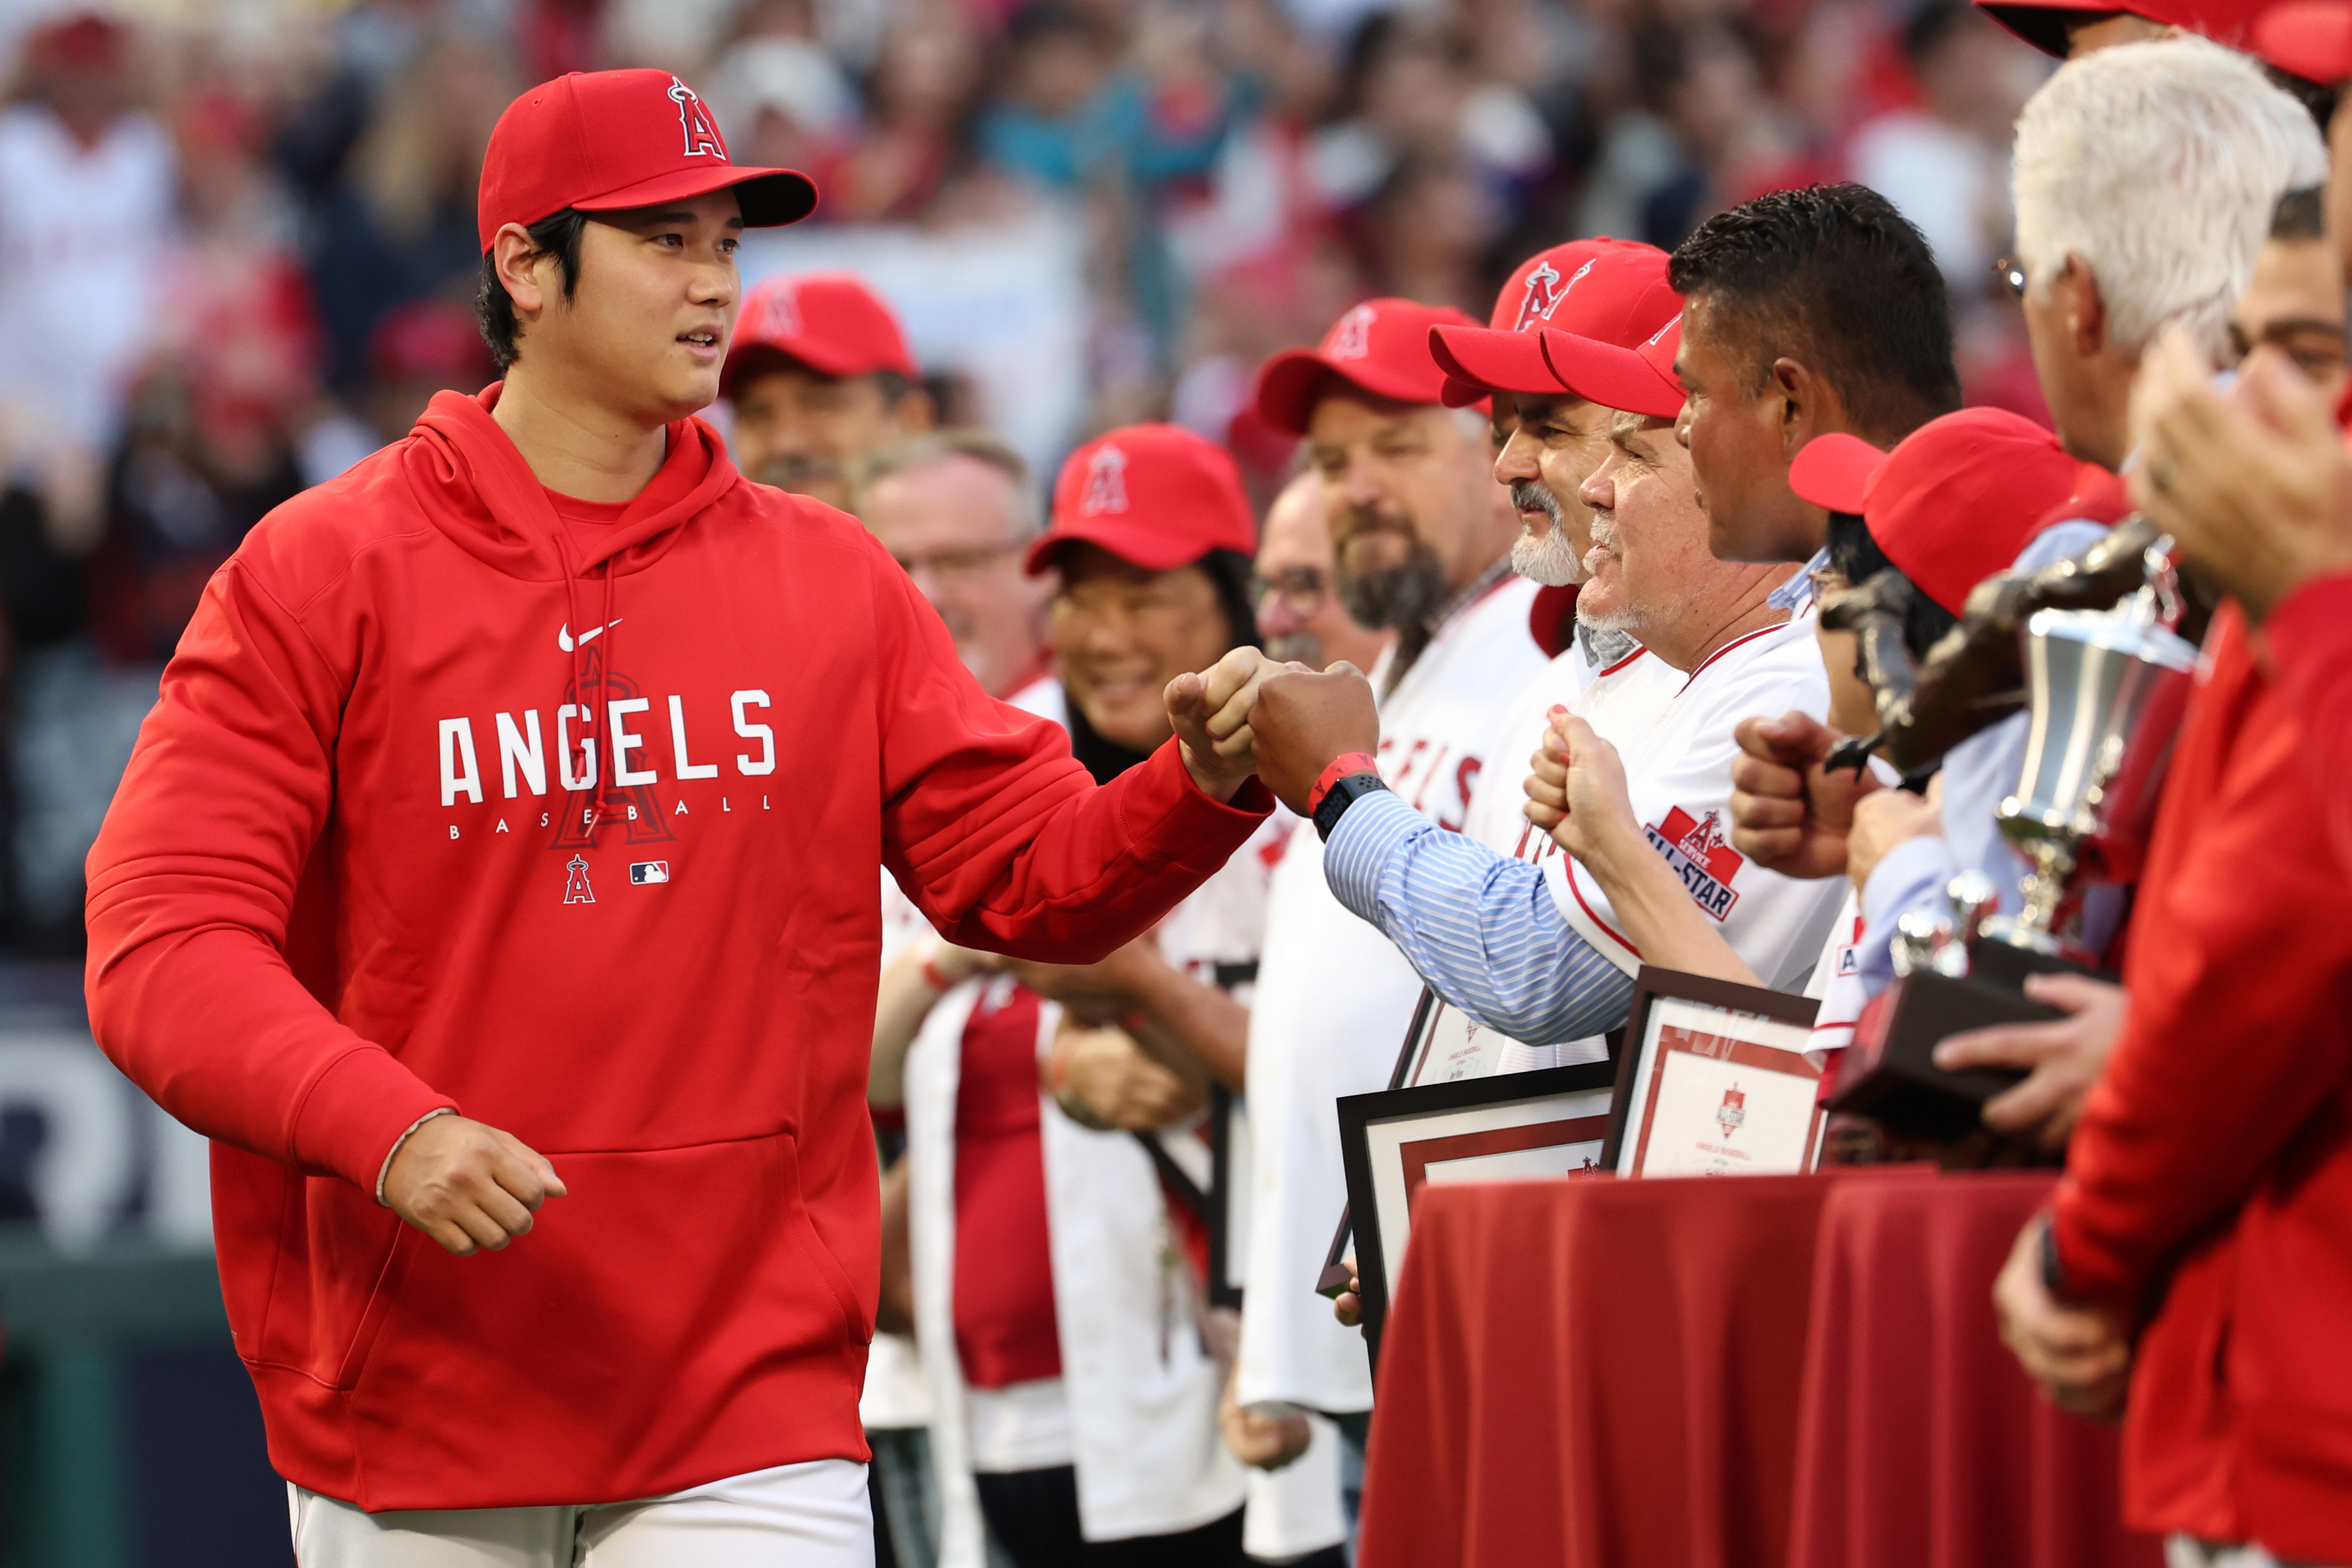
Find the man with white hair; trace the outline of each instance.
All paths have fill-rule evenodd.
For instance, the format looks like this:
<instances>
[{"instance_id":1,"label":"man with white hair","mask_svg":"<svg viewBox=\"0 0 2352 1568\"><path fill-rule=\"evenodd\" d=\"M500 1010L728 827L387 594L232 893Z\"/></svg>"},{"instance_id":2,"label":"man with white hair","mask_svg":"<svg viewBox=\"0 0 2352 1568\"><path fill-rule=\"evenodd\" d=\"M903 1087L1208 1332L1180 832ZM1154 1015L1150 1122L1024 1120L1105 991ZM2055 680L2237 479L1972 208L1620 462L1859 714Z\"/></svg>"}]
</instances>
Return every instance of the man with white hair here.
<instances>
[{"instance_id":1,"label":"man with white hair","mask_svg":"<svg viewBox=\"0 0 2352 1568\"><path fill-rule=\"evenodd\" d=\"M1022 549L1043 527L1026 464L1009 446L982 431L956 429L909 436L851 465L853 509L942 617L963 663L991 695L1024 707L1020 693L1045 678L1048 609L1055 586L1052 576L1032 577L1022 569Z\"/></svg>"},{"instance_id":2,"label":"man with white hair","mask_svg":"<svg viewBox=\"0 0 2352 1568\"><path fill-rule=\"evenodd\" d=\"M2061 439L2073 456L2112 470L2126 466L2128 400L2143 352L2164 323L2179 321L2216 362L2222 356L2231 309L2250 280L2280 195L2322 179L2326 157L2310 117L2248 59L2199 37L2184 37L2098 51L2065 65L2034 95L2020 120L2014 156L2019 259L2008 275L2021 296L2032 353ZM1852 804L1852 834L1825 833L1806 814L1826 795L1817 762L1835 738L1828 730L1783 722L1746 726L1734 845L1774 865L1796 844L1832 845L1837 864L1816 863L1811 874L1842 872L1847 853L1876 862L1864 890L1864 933L1856 952L1865 984L1874 991L1891 980L1890 943L1901 915L1913 909L1942 910L1948 880L1963 866L1985 869L2000 888L2003 913L2018 912L2024 863L1996 832L1993 812L2019 778L2027 720L2020 714L1954 748L1945 760L1941 810L1917 796L1886 789ZM2113 988L2053 976L2029 987L2071 1016L2051 1024L1946 1043L1937 1058L1948 1066L2007 1066L2048 1075L2025 1101L2042 1108L2038 1120L2001 1130L2053 1142L2063 1136L2098 1068L2120 1009ZM2025 548L2017 569L2034 570L2081 552L2129 509L2118 481L2086 489ZM2095 943L2112 931L2116 910L2092 909L2085 935ZM1809 780L1789 763L1800 729L1814 763Z\"/></svg>"}]
</instances>

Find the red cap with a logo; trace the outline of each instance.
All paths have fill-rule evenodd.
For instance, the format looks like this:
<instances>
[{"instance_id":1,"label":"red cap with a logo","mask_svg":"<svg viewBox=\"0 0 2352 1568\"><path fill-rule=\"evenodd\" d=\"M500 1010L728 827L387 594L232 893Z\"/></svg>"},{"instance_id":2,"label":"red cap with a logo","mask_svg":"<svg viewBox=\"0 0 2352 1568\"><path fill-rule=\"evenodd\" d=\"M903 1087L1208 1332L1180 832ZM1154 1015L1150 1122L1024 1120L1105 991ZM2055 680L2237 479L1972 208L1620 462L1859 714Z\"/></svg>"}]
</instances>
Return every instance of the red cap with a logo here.
<instances>
[{"instance_id":1,"label":"red cap with a logo","mask_svg":"<svg viewBox=\"0 0 2352 1568\"><path fill-rule=\"evenodd\" d=\"M1666 317L1679 310L1680 300L1665 280L1669 256L1653 246L1602 237L1554 246L1524 262L1499 293L1488 328L1442 326L1431 329L1430 352L1447 376L1442 398L1450 406L1468 405L1495 390L1557 396L1562 389L1544 356L1540 334L1547 328L1633 349Z\"/></svg>"},{"instance_id":2,"label":"red cap with a logo","mask_svg":"<svg viewBox=\"0 0 2352 1568\"><path fill-rule=\"evenodd\" d=\"M1678 307L1674 312L1630 346L1549 329L1541 333L1543 353L1559 384L1577 395L1604 406L1652 417L1669 418L1678 416L1686 395L1673 368L1681 336L1682 319Z\"/></svg>"},{"instance_id":3,"label":"red cap with a logo","mask_svg":"<svg viewBox=\"0 0 2352 1568\"><path fill-rule=\"evenodd\" d=\"M894 312L863 280L849 273L817 273L764 279L745 296L722 374L721 389L729 395L747 362L763 350L780 353L826 376L840 378L893 372L913 382L920 375Z\"/></svg>"},{"instance_id":4,"label":"red cap with a logo","mask_svg":"<svg viewBox=\"0 0 2352 1568\"><path fill-rule=\"evenodd\" d=\"M1088 542L1148 572L1166 571L1195 563L1215 548L1254 554L1257 544L1255 520L1235 461L1223 448L1179 426L1147 423L1116 429L1076 450L1062 468L1054 492L1050 529L1030 545L1024 562L1030 575L1045 573L1064 544Z\"/></svg>"},{"instance_id":5,"label":"red cap with a logo","mask_svg":"<svg viewBox=\"0 0 2352 1568\"><path fill-rule=\"evenodd\" d=\"M699 96L667 70L643 68L570 74L531 89L507 108L490 135L481 174L477 218L484 252L507 223L529 226L561 211L611 212L684 200L726 188L736 190L747 226L772 226L795 222L810 214L817 201L814 184L796 170L733 166L714 118Z\"/></svg>"},{"instance_id":6,"label":"red cap with a logo","mask_svg":"<svg viewBox=\"0 0 2352 1568\"><path fill-rule=\"evenodd\" d=\"M1265 424L1293 436L1306 435L1321 384L1332 375L1368 394L1400 403L1440 404L1447 377L1430 353L1431 329L1446 326L1475 327L1475 323L1460 310L1386 297L1360 304L1342 314L1316 350L1290 350L1272 356L1260 370L1255 395L1255 411Z\"/></svg>"},{"instance_id":7,"label":"red cap with a logo","mask_svg":"<svg viewBox=\"0 0 2352 1568\"><path fill-rule=\"evenodd\" d=\"M1887 453L1843 432L1816 437L1801 449L1790 468L1790 487L1801 498L1836 511L1860 515L1881 552L1936 604L1958 616L1970 591L1983 579L2012 565L2050 510L2073 495L2083 469L2048 429L2008 410L1979 406L1948 414L1923 425Z\"/></svg>"}]
</instances>

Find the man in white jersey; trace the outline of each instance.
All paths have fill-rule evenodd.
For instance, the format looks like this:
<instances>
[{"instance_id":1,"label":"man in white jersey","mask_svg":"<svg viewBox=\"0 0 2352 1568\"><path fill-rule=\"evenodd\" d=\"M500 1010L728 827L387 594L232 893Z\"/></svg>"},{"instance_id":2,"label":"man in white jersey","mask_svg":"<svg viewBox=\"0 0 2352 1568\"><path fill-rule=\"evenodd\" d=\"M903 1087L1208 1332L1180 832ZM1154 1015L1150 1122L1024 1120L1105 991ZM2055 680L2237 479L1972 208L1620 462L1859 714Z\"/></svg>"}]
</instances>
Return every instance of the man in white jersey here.
<instances>
[{"instance_id":1,"label":"man in white jersey","mask_svg":"<svg viewBox=\"0 0 2352 1568\"><path fill-rule=\"evenodd\" d=\"M1506 705L1544 663L1528 631L1534 585L1509 574L1508 552L1518 523L1494 479L1483 415L1442 405L1443 378L1426 346L1432 325L1474 325L1461 312L1382 299L1349 310L1314 351L1278 354L1262 371L1256 407L1271 426L1307 437L1314 468L1325 483L1339 594L1358 623L1395 628L1399 642L1373 670L1381 713L1362 744L1416 821L1458 830L1481 773L1493 764L1518 773L1522 761L1488 754ZM1249 1043L1248 1082L1255 1183L1236 1393L1245 1407L1305 1407L1349 1418L1359 1444L1372 1393L1361 1339L1337 1325L1313 1287L1345 1199L1334 1105L1339 1096L1383 1089L1422 984L1393 945L1337 904L1324 882L1319 838L1297 832L1274 876Z\"/></svg>"},{"instance_id":2,"label":"man in white jersey","mask_svg":"<svg viewBox=\"0 0 2352 1568\"><path fill-rule=\"evenodd\" d=\"M1647 929L1678 941L1696 916L1768 984L1794 990L1809 977L1836 910L1838 890L1774 874L1744 859L1727 842L1734 724L1767 692L1816 716L1827 710L1827 683L1810 623L1768 602L1791 567L1718 562L1710 553L1688 458L1672 431L1682 396L1671 371L1681 317L1669 314L1638 351L1548 331L1543 349L1563 385L1619 412L1611 427L1612 454L1582 490L1595 515L1580 613L1591 623L1636 631L1650 652L1685 677L1650 733L1622 752L1632 811L1688 901L1619 909L1603 877L1563 855L1529 866L1454 835L1436 834L1390 799L1378 780L1346 761L1368 730L1367 692L1347 674L1278 676L1264 683L1250 721L1264 778L1329 842L1323 868L1339 900L1391 936L1447 1002L1517 1040L1570 1042L1622 1025Z\"/></svg>"},{"instance_id":3,"label":"man in white jersey","mask_svg":"<svg viewBox=\"0 0 2352 1568\"><path fill-rule=\"evenodd\" d=\"M1431 353L1448 375L1444 397L1457 405L1491 395L1498 450L1494 477L1508 489L1523 528L1511 551L1514 570L1545 587L1536 602L1534 634L1554 658L1512 703L1490 752L1507 763L1483 774L1463 831L1501 852L1533 860L1552 848L1547 836L1529 827L1518 762L1542 745L1555 707L1567 706L1622 747L1644 736L1683 683L1682 675L1647 651L1630 631L1598 626L1575 612L1593 514L1579 491L1609 454L1612 410L1563 386L1542 352L1542 333L1558 331L1633 348L1680 306L1666 279L1667 256L1652 246L1600 238L1554 246L1524 262L1499 292L1487 329L1441 326L1431 332ZM1601 1057L1606 1044L1597 1038L1563 1045L1505 1043L1498 1066L1507 1072Z\"/></svg>"}]
</instances>

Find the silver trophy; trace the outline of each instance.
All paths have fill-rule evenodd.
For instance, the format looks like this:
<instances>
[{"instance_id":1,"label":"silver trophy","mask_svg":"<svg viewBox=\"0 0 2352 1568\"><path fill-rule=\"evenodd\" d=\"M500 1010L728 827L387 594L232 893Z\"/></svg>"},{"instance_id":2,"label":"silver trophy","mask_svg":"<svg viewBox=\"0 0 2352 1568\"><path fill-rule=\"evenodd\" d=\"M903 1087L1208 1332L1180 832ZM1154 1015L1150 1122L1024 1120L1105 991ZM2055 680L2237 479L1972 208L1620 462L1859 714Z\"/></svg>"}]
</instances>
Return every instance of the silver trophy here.
<instances>
[{"instance_id":1,"label":"silver trophy","mask_svg":"<svg viewBox=\"0 0 2352 1568\"><path fill-rule=\"evenodd\" d=\"M1981 936L2045 954L2090 959L2071 939L2084 885L2094 880L2125 881L2137 875L2197 658L2197 648L2168 628L2179 621L2180 606L2166 537L2146 552L2147 585L2108 611L2036 611L2021 632L2031 724L2019 785L1997 810L2000 832L2033 863L2022 884L2025 906L2019 918L1984 921Z\"/></svg>"},{"instance_id":2,"label":"silver trophy","mask_svg":"<svg viewBox=\"0 0 2352 1568\"><path fill-rule=\"evenodd\" d=\"M2041 609L2019 628L2031 722L2020 783L1996 812L2000 830L2032 862L2018 918L1999 917L1995 879L1980 871L1965 871L1946 888L1947 909L1913 910L1901 917L1891 956L1898 980L1856 1027L1853 1061L1843 1065L1830 1109L1875 1120L1887 1131L1958 1146L1980 1131L1982 1102L2022 1079L2022 1073L1985 1068L1946 1071L1933 1063L1936 1044L1966 1029L2059 1017L2060 1010L2027 997L2022 985L2034 972L2095 969L2097 958L2074 940L2083 888L2095 880L2128 880L2137 876L2197 659L2197 648L2175 632L2181 608L2165 541L2159 539L2143 556L2144 585L2108 610Z\"/></svg>"}]
</instances>

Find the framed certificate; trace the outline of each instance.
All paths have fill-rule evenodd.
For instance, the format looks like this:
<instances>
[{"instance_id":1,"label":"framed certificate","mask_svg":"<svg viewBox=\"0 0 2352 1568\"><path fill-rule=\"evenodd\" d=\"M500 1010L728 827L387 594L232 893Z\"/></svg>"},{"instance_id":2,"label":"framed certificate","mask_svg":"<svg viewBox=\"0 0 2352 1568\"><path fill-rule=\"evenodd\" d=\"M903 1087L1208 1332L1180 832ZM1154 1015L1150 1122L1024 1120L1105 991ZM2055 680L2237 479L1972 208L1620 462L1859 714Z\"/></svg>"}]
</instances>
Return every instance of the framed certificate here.
<instances>
[{"instance_id":1,"label":"framed certificate","mask_svg":"<svg viewBox=\"0 0 2352 1568\"><path fill-rule=\"evenodd\" d=\"M1207 1194L1208 1266L1207 1294L1211 1305L1239 1309L1243 1300L1243 1283L1248 1253L1249 1200L1252 1182L1248 1120L1244 1101L1220 1085L1212 1085L1209 1115L1212 1176Z\"/></svg>"},{"instance_id":2,"label":"framed certificate","mask_svg":"<svg viewBox=\"0 0 2352 1568\"><path fill-rule=\"evenodd\" d=\"M1795 1173L1811 1171L1819 1156L1825 1111L1816 1103L1822 1072L1804 1057L1818 1004L1813 999L1643 965L1639 972L1616 1069L1616 1090L1602 1165L1621 1176L1657 1176Z\"/></svg>"},{"instance_id":3,"label":"framed certificate","mask_svg":"<svg viewBox=\"0 0 2352 1568\"><path fill-rule=\"evenodd\" d=\"M1338 1108L1367 1345L1375 1365L1384 1314L1407 1249L1414 1205L1427 1185L1581 1176L1601 1173L1612 1100L1614 1069L1604 1061L1528 1072L1429 1084L1339 1099Z\"/></svg>"},{"instance_id":4,"label":"framed certificate","mask_svg":"<svg viewBox=\"0 0 2352 1568\"><path fill-rule=\"evenodd\" d=\"M1454 1082L1493 1075L1498 1066L1507 1037L1475 1022L1465 1014L1428 992L1424 1007L1417 1012L1408 1069L1402 1082L1405 1086Z\"/></svg>"}]
</instances>

